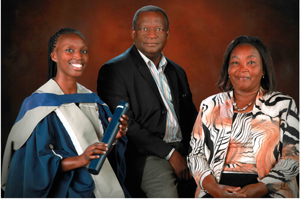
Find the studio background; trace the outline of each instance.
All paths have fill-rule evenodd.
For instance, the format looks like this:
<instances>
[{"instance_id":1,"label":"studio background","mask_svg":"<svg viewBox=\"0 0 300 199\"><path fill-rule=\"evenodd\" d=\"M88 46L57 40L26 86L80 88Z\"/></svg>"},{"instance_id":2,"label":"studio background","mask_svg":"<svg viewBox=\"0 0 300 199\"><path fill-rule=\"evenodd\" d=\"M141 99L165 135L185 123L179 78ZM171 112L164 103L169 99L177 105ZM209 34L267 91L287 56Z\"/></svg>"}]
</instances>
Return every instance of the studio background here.
<instances>
[{"instance_id":1,"label":"studio background","mask_svg":"<svg viewBox=\"0 0 300 199\"><path fill-rule=\"evenodd\" d=\"M163 52L167 57L182 66L187 74L195 105L198 109L202 100L209 96L219 92L216 85L220 74L223 55L229 43L239 35L245 35L258 36L268 47L272 55L278 82L277 90L289 95L295 99L299 110L299 0L293 0L213 0L125 0L56 0L1 0L1 157L2 157L7 137L12 126L17 116L23 100L46 82L47 66L47 47L49 37L61 28L70 27L79 30L86 38L89 48L89 63L83 75L79 80L81 84L95 92L98 72L101 66L109 60L122 53L131 46L133 42L130 33L134 13L142 6L151 4L163 8L167 13L170 24L170 36Z\"/></svg>"}]
</instances>

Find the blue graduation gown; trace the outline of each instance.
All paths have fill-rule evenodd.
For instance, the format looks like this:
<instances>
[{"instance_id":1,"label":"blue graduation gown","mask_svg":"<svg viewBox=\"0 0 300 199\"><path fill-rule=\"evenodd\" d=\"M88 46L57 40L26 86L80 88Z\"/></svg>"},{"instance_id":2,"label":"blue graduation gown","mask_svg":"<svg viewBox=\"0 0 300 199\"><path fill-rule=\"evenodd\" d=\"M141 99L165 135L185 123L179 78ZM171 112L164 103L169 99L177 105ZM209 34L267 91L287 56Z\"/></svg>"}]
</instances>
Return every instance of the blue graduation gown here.
<instances>
[{"instance_id":1,"label":"blue graduation gown","mask_svg":"<svg viewBox=\"0 0 300 199\"><path fill-rule=\"evenodd\" d=\"M61 159L77 155L75 148L65 128L58 117L54 112L51 112L39 122L26 142L22 147L14 152L10 165L6 184L5 197L58 197L62 198L69 197L75 198L80 197L94 197L93 191L95 186L91 176L85 167L75 169L70 171L64 172L59 171L59 166ZM103 103L95 93L85 94L59 95L43 93L39 94L36 93L27 98L23 104L16 122L23 118L27 111L39 106L60 106L61 104L73 102L78 103L82 102L89 103L98 103L99 113L99 117L105 130L108 124L107 118L112 116L107 106L102 106ZM130 197L123 184L125 177L126 170L125 163L124 154L127 142L127 137L121 137L115 147L113 156L116 157L116 165L114 166L117 177L124 191L126 197Z\"/></svg>"}]
</instances>

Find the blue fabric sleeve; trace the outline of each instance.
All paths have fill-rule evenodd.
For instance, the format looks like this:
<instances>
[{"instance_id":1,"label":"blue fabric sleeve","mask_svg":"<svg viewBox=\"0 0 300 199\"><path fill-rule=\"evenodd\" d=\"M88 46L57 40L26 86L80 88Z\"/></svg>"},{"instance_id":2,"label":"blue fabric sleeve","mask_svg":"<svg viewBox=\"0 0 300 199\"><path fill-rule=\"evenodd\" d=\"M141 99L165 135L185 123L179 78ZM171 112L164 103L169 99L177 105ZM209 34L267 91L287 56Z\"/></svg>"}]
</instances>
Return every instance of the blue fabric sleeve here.
<instances>
[{"instance_id":1,"label":"blue fabric sleeve","mask_svg":"<svg viewBox=\"0 0 300 199\"><path fill-rule=\"evenodd\" d=\"M124 184L124 183L126 176L126 166L125 155L125 151L127 146L128 138L125 136L119 138L118 141L113 150L114 154L113 154L116 160L116 168L113 167L119 181L121 186L122 187L126 198L131 198L131 196L129 192L127 190Z\"/></svg>"},{"instance_id":2,"label":"blue fabric sleeve","mask_svg":"<svg viewBox=\"0 0 300 199\"><path fill-rule=\"evenodd\" d=\"M74 198L81 197L93 197L94 183L92 178L85 167L65 172L60 172L59 167L61 159L60 156L64 158L72 156L77 156L75 149L66 131L55 113L51 113L38 124L24 146L15 152L11 161L5 193L5 197L9 197L28 198L32 197L36 198L45 197L56 197L63 198L70 197ZM49 147L51 143L53 147Z\"/></svg>"}]
</instances>

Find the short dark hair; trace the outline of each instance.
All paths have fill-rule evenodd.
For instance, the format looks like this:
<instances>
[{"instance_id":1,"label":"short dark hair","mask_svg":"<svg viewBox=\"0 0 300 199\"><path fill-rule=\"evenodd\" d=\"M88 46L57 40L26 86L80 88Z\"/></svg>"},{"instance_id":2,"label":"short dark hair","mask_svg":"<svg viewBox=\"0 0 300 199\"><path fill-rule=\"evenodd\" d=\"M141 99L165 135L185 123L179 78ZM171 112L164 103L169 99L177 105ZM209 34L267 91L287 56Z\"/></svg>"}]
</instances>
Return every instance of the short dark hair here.
<instances>
[{"instance_id":1,"label":"short dark hair","mask_svg":"<svg viewBox=\"0 0 300 199\"><path fill-rule=\"evenodd\" d=\"M169 21L167 15L165 11L159 7L151 5L146 5L148 6L145 6L136 11L136 12L133 18L132 25L132 29L136 30L135 29L136 27L136 23L138 19L139 14L142 12L151 12L149 11L157 12L161 12L163 14L166 21L167 26L167 30L169 30Z\"/></svg>"},{"instance_id":2,"label":"short dark hair","mask_svg":"<svg viewBox=\"0 0 300 199\"><path fill-rule=\"evenodd\" d=\"M259 53L261 57L263 70L264 74L264 78L261 79L261 84L262 88L266 90L266 93L271 92L276 90L277 82L272 58L270 52L265 45L258 37L252 36L239 36L230 43L227 48L224 54L221 72L221 74L217 84L220 90L225 92L228 91L233 90L233 86L229 80L228 73L229 62L231 53L236 46L240 44L249 44L256 48Z\"/></svg>"},{"instance_id":3,"label":"short dark hair","mask_svg":"<svg viewBox=\"0 0 300 199\"><path fill-rule=\"evenodd\" d=\"M63 28L58 31L52 36L50 38L48 42L48 62L47 77L47 81L50 79L55 77L57 72L57 66L56 62L53 61L51 57L51 54L55 48L58 40L61 35L72 33L78 34L80 36L85 40L84 36L78 31L74 29L70 28Z\"/></svg>"}]
</instances>

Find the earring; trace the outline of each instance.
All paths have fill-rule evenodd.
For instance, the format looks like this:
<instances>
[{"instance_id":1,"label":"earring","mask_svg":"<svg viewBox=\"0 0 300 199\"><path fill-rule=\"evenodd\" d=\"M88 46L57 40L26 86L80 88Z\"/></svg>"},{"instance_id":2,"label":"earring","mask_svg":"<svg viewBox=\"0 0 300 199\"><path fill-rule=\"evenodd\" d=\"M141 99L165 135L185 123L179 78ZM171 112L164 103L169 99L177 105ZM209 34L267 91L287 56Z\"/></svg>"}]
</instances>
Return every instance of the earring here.
<instances>
[{"instance_id":1,"label":"earring","mask_svg":"<svg viewBox=\"0 0 300 199\"><path fill-rule=\"evenodd\" d=\"M230 78L230 76L228 75L229 80Z\"/></svg>"},{"instance_id":2,"label":"earring","mask_svg":"<svg viewBox=\"0 0 300 199\"><path fill-rule=\"evenodd\" d=\"M261 77L264 78L264 75Z\"/></svg>"}]
</instances>

